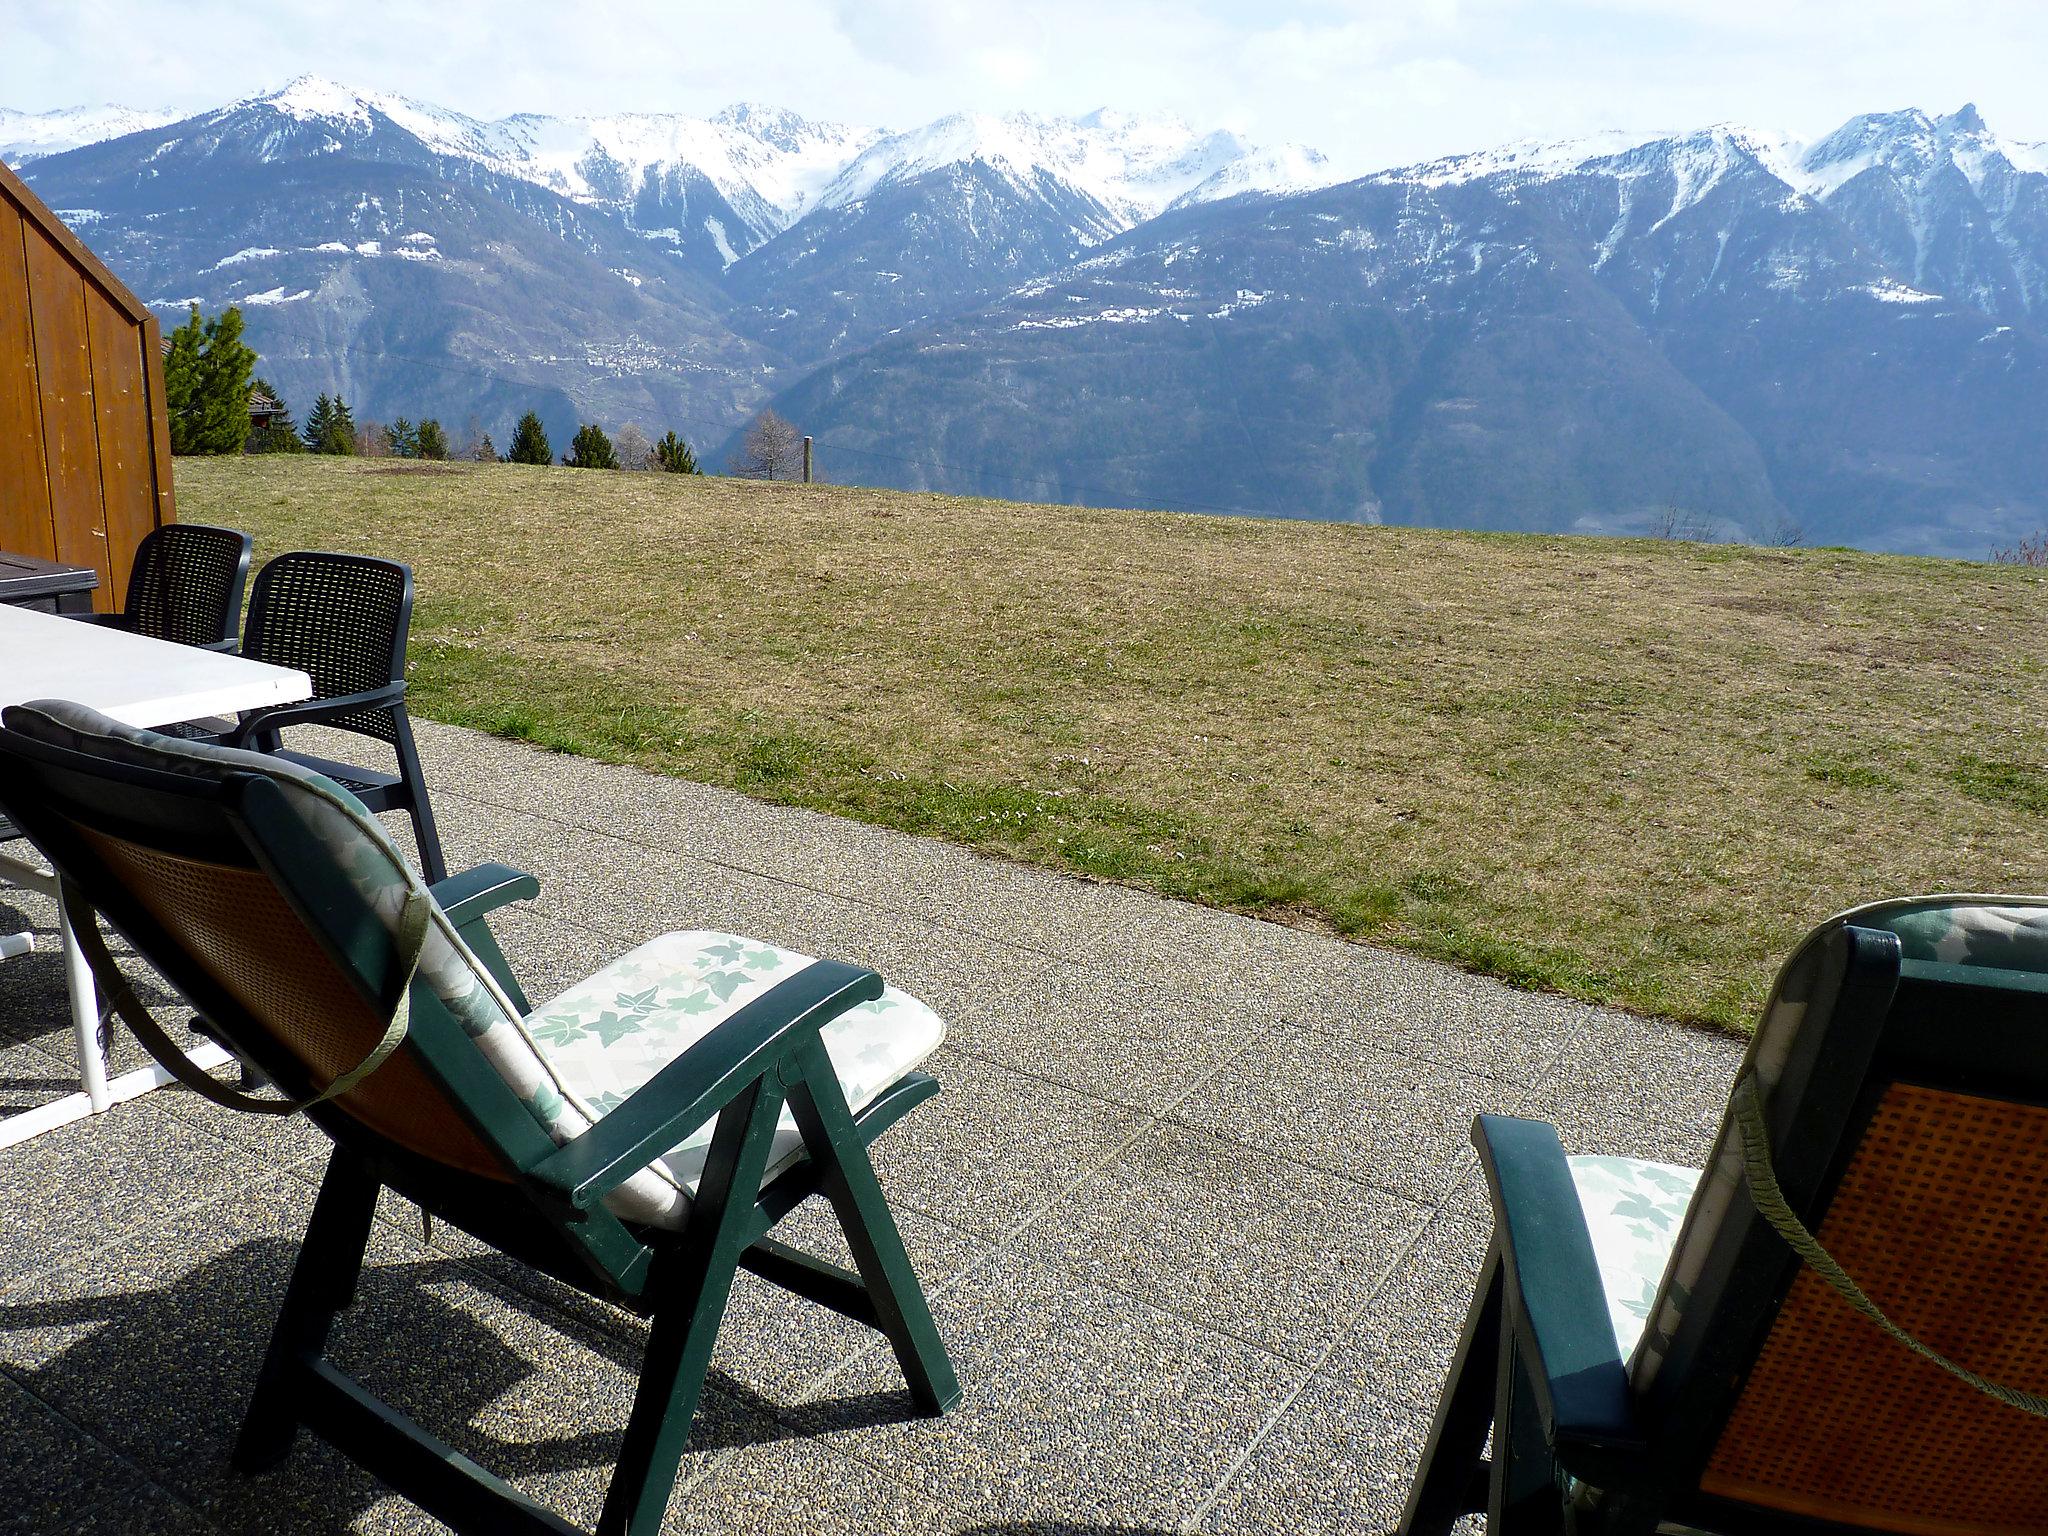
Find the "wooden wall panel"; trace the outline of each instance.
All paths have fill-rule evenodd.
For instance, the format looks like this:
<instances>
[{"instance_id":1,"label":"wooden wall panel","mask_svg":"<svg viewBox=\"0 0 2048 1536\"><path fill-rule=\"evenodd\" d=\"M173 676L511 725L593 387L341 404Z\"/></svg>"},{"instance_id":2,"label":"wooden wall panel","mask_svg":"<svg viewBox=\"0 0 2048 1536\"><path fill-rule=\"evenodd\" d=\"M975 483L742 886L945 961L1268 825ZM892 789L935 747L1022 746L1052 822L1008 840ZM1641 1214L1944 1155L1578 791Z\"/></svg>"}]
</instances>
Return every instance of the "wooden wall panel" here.
<instances>
[{"instance_id":1,"label":"wooden wall panel","mask_svg":"<svg viewBox=\"0 0 2048 1536\"><path fill-rule=\"evenodd\" d=\"M0 548L92 567L100 577L94 605L103 612L119 605L137 544L152 528L175 519L157 319L10 169L0 163Z\"/></svg>"},{"instance_id":2,"label":"wooden wall panel","mask_svg":"<svg viewBox=\"0 0 2048 1536\"><path fill-rule=\"evenodd\" d=\"M54 558L56 547L42 447L43 437L30 315L23 220L11 202L0 196L0 548L41 558Z\"/></svg>"},{"instance_id":3,"label":"wooden wall panel","mask_svg":"<svg viewBox=\"0 0 2048 1536\"><path fill-rule=\"evenodd\" d=\"M94 405L84 278L61 251L38 230L31 229L26 242L31 314L43 423L44 461L54 522L57 560L97 569L101 590L111 587L111 575Z\"/></svg>"},{"instance_id":4,"label":"wooden wall panel","mask_svg":"<svg viewBox=\"0 0 2048 1536\"><path fill-rule=\"evenodd\" d=\"M109 577L103 584L109 608L117 606L126 591L136 545L158 524L159 509L153 470L149 399L143 349L145 334L112 309L96 292L88 290L86 299L93 401L97 428L98 463L104 502Z\"/></svg>"},{"instance_id":5,"label":"wooden wall panel","mask_svg":"<svg viewBox=\"0 0 2048 1536\"><path fill-rule=\"evenodd\" d=\"M176 521L173 480L173 458L169 434L160 327L154 314L144 314L141 343L151 429L152 469L160 525Z\"/></svg>"}]
</instances>

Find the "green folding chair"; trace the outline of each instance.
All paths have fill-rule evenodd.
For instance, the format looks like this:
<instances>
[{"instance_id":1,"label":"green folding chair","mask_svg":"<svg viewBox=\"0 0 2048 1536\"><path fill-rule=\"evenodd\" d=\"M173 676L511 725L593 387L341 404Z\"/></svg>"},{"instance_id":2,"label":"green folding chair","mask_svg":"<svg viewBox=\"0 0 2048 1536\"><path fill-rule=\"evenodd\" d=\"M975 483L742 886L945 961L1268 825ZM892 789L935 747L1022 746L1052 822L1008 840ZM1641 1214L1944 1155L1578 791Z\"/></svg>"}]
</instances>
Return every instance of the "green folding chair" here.
<instances>
[{"instance_id":1,"label":"green folding chair","mask_svg":"<svg viewBox=\"0 0 2048 1536\"><path fill-rule=\"evenodd\" d=\"M1958 896L1881 902L1826 922L1799 946L1778 977L1704 1172L1617 1157L1567 1156L1549 1124L1482 1115L1474 1129L1494 1208L1494 1236L1400 1527L1403 1536L1442 1536L1462 1514L1484 1512L1489 1533L1886 1532L1962 1536L2048 1531L2048 900Z\"/></svg>"},{"instance_id":2,"label":"green folding chair","mask_svg":"<svg viewBox=\"0 0 2048 1536\"><path fill-rule=\"evenodd\" d=\"M485 912L538 891L530 877L490 864L424 887L360 803L330 781L285 760L131 730L76 704L45 702L6 709L0 735L0 803L57 869L113 1009L193 1089L241 1110L306 1113L335 1142L234 1458L248 1472L275 1465L308 1427L458 1532L563 1534L574 1529L364 1391L323 1356L326 1337L355 1290L380 1188L396 1189L434 1217L577 1288L650 1319L644 1367L598 1528L599 1536L653 1536L663 1518L736 1270L742 1268L881 1331L890 1340L918 1409L941 1414L961 1392L869 1160L868 1144L939 1087L917 1068L944 1036L938 1017L867 970L720 933L668 934L639 947L540 1009L530 1006L484 921ZM252 1099L194 1070L126 988L89 911L96 908L284 1097ZM829 1265L770 1236L778 1221L814 1193L835 1209L857 1268Z\"/></svg>"}]
</instances>

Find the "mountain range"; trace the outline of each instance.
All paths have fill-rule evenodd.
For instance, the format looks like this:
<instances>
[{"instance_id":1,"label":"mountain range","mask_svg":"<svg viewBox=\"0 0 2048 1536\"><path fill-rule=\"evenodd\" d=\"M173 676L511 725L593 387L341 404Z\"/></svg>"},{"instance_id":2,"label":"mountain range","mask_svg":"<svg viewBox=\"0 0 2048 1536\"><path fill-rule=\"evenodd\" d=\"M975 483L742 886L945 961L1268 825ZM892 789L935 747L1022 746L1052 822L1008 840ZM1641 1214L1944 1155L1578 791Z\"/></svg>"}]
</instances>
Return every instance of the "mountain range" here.
<instances>
[{"instance_id":1,"label":"mountain range","mask_svg":"<svg viewBox=\"0 0 2048 1536\"><path fill-rule=\"evenodd\" d=\"M117 109L0 117L0 159L7 159L169 320L191 302L241 305L267 378L296 403L338 389L363 416L476 417L498 436L527 407L564 439L578 419L678 428L709 452L766 403L815 436L825 472L849 481L1050 500L1537 531L1689 532L1981 557L2048 524L2048 150L1999 137L1975 111L1870 113L1809 144L1739 127L1505 146L1341 182L1317 152L1105 111L1077 119L959 114L902 134L812 121L748 103L704 119L660 114L480 119L308 79L190 118Z\"/></svg>"}]
</instances>

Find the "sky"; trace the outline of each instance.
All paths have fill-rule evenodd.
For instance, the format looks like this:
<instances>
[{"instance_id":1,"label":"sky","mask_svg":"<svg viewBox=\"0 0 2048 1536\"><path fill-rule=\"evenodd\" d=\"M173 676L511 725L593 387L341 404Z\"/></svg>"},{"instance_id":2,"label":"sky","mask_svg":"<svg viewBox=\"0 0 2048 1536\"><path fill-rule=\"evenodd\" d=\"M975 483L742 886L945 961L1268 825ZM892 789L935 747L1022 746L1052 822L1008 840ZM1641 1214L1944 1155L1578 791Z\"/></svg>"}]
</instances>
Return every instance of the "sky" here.
<instances>
[{"instance_id":1,"label":"sky","mask_svg":"<svg viewBox=\"0 0 2048 1536\"><path fill-rule=\"evenodd\" d=\"M367 91L393 91L486 118L522 111L578 116L625 110L709 114L738 99L768 102L811 116L900 130L958 110L1076 115L1099 107L1177 114L1195 125L1232 128L1261 143L1310 143L1351 174L1528 137L1561 138L1603 129L1654 131L1733 121L1814 138L1859 112L1915 106L1941 113L1975 100L1994 129L2013 138L2048 141L2048 95L2038 84L2048 53L2048 3L2036 0L1267 0L1065 0L1013 5L952 0L741 0L717 5L639 0L441 0L431 8L378 0L299 0L251 6L244 0L6 0L0 27L0 106L36 111L98 102L200 111L315 72Z\"/></svg>"}]
</instances>

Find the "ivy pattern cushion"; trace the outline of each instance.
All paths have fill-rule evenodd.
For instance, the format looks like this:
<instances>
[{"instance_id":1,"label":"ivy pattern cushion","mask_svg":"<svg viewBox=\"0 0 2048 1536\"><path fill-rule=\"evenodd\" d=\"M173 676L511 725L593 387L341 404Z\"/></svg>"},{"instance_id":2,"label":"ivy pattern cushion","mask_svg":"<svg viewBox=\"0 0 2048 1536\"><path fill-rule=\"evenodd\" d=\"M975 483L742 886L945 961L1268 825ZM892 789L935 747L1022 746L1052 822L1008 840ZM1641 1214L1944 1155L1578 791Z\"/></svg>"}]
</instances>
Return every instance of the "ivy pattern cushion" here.
<instances>
[{"instance_id":1,"label":"ivy pattern cushion","mask_svg":"<svg viewBox=\"0 0 2048 1536\"><path fill-rule=\"evenodd\" d=\"M2048 904L2023 904L1973 898L1937 898L1929 901L1894 903L1864 919L1863 926L1885 929L1900 937L1903 957L1954 964L2048 973Z\"/></svg>"},{"instance_id":2,"label":"ivy pattern cushion","mask_svg":"<svg viewBox=\"0 0 2048 1536\"><path fill-rule=\"evenodd\" d=\"M719 931L673 932L641 945L528 1015L523 1024L564 1096L583 1119L597 1120L726 1018L815 962L809 955ZM856 1113L931 1055L944 1038L944 1024L930 1007L887 985L879 999L848 1009L820 1032L852 1110ZM679 1220L700 1179L715 1127L708 1122L653 1166L676 1191L659 1220ZM785 1107L770 1155L767 1177L773 1177L801 1157L802 1144L794 1117ZM564 1106L541 1105L544 1122Z\"/></svg>"},{"instance_id":3,"label":"ivy pattern cushion","mask_svg":"<svg viewBox=\"0 0 2048 1536\"><path fill-rule=\"evenodd\" d=\"M1592 1243L1620 1357L1627 1361L1640 1339L1700 1175L1698 1170L1624 1157L1581 1155L1567 1160Z\"/></svg>"}]
</instances>

